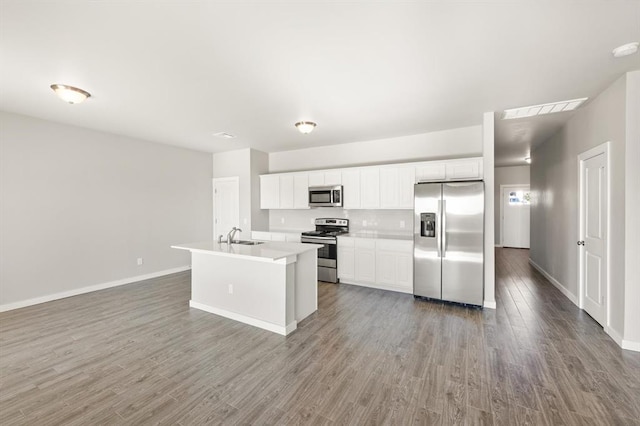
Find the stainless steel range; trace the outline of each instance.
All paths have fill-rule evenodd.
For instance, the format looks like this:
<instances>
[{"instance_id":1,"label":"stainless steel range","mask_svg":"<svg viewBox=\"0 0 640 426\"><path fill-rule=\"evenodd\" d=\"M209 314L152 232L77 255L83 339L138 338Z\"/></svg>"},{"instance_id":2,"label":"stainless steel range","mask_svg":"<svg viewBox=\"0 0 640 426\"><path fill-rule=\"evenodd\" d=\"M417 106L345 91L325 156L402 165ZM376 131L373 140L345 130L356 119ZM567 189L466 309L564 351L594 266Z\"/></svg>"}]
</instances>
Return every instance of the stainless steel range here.
<instances>
[{"instance_id":1,"label":"stainless steel range","mask_svg":"<svg viewBox=\"0 0 640 426\"><path fill-rule=\"evenodd\" d=\"M337 272L337 235L349 233L349 220L336 218L319 218L315 220L315 231L303 232L301 242L306 243L323 244L322 248L318 250L318 280L327 282L338 283Z\"/></svg>"}]
</instances>

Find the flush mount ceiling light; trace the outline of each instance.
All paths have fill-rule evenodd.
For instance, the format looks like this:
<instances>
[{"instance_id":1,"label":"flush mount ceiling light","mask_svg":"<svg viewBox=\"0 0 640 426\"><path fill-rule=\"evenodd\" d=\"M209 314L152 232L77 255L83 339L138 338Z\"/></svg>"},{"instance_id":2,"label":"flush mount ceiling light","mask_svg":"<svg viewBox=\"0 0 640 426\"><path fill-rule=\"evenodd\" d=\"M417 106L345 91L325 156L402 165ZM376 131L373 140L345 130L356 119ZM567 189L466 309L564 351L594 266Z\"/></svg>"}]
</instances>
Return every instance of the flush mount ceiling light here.
<instances>
[{"instance_id":1,"label":"flush mount ceiling light","mask_svg":"<svg viewBox=\"0 0 640 426\"><path fill-rule=\"evenodd\" d=\"M219 132L212 135L214 136L227 139L232 139L236 137L235 135L225 132Z\"/></svg>"},{"instance_id":2,"label":"flush mount ceiling light","mask_svg":"<svg viewBox=\"0 0 640 426\"><path fill-rule=\"evenodd\" d=\"M301 121L296 123L295 122L295 126L301 133L306 134L311 133L316 126L316 123L309 121Z\"/></svg>"},{"instance_id":3,"label":"flush mount ceiling light","mask_svg":"<svg viewBox=\"0 0 640 426\"><path fill-rule=\"evenodd\" d=\"M515 119L560 112L570 111L576 109L588 99L587 97L583 98L537 105L517 108L509 109L505 110L502 119Z\"/></svg>"},{"instance_id":4,"label":"flush mount ceiling light","mask_svg":"<svg viewBox=\"0 0 640 426\"><path fill-rule=\"evenodd\" d=\"M89 97L91 96L89 92L76 87L60 84L52 84L50 87L62 100L71 104L81 103Z\"/></svg>"},{"instance_id":5,"label":"flush mount ceiling light","mask_svg":"<svg viewBox=\"0 0 640 426\"><path fill-rule=\"evenodd\" d=\"M612 53L615 58L623 57L628 55L635 54L638 50L640 43L638 42L632 42L620 46L613 49Z\"/></svg>"}]
</instances>

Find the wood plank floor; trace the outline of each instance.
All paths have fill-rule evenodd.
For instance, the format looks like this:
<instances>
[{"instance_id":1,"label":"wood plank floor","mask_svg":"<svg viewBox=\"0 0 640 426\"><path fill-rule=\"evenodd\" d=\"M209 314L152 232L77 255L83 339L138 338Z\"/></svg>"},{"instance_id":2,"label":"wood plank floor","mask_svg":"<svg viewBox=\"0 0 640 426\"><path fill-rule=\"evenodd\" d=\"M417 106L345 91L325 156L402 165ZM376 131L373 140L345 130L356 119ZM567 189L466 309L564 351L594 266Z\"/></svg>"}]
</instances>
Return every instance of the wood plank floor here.
<instances>
[{"instance_id":1,"label":"wood plank floor","mask_svg":"<svg viewBox=\"0 0 640 426\"><path fill-rule=\"evenodd\" d=\"M1 425L190 424L436 424L572 425L640 424L640 354L621 350L589 316L580 311L528 264L527 250L497 249L497 310L480 310L433 302L415 301L413 296L346 285L320 284L319 311L301 324L298 330L287 338L188 307L190 273L182 273L0 314L0 421Z\"/></svg>"}]
</instances>

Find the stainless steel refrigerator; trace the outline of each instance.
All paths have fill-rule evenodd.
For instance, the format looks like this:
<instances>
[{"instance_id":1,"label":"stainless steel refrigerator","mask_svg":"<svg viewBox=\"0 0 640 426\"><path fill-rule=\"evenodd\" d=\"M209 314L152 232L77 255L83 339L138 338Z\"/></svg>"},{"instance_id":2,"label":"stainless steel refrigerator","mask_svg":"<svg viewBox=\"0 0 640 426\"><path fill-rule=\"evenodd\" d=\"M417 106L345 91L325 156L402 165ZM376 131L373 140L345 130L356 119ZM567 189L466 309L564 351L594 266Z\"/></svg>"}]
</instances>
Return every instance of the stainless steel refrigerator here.
<instances>
[{"instance_id":1,"label":"stainless steel refrigerator","mask_svg":"<svg viewBox=\"0 0 640 426\"><path fill-rule=\"evenodd\" d=\"M420 183L415 185L414 246L414 295L429 298L474 305L483 306L484 278L484 183L480 181L468 181L466 182Z\"/></svg>"}]
</instances>

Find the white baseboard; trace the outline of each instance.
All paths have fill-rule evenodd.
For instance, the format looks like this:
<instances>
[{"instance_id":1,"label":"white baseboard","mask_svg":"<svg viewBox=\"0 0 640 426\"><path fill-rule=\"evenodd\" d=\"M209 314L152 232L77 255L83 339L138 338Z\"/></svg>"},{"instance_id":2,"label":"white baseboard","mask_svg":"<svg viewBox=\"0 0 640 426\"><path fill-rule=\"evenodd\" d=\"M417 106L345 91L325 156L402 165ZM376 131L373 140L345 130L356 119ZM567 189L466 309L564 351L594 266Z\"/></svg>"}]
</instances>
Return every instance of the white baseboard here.
<instances>
[{"instance_id":1,"label":"white baseboard","mask_svg":"<svg viewBox=\"0 0 640 426\"><path fill-rule=\"evenodd\" d=\"M122 279L70 290L63 292L48 295L16 302L0 305L0 312L8 311L52 301L105 289L115 287L162 276L184 271L191 269L191 266L182 266L156 272Z\"/></svg>"},{"instance_id":2,"label":"white baseboard","mask_svg":"<svg viewBox=\"0 0 640 426\"><path fill-rule=\"evenodd\" d=\"M540 266L533 261L533 260L529 258L529 263L558 289L564 295L573 303L577 306L579 305L578 298L572 293L564 286Z\"/></svg>"},{"instance_id":3,"label":"white baseboard","mask_svg":"<svg viewBox=\"0 0 640 426\"><path fill-rule=\"evenodd\" d=\"M408 294L413 294L413 288L409 288L397 286L380 284L364 283L360 283L352 281L345 281L344 279L340 279L340 284L355 285L355 286L366 287L374 289L378 289L382 290L398 292Z\"/></svg>"},{"instance_id":4,"label":"white baseboard","mask_svg":"<svg viewBox=\"0 0 640 426\"><path fill-rule=\"evenodd\" d=\"M482 307L492 309L496 309L497 305L496 306L496 301L487 301L485 300Z\"/></svg>"},{"instance_id":5,"label":"white baseboard","mask_svg":"<svg viewBox=\"0 0 640 426\"><path fill-rule=\"evenodd\" d=\"M495 244L495 247L497 248L501 248L504 246L501 244Z\"/></svg>"},{"instance_id":6,"label":"white baseboard","mask_svg":"<svg viewBox=\"0 0 640 426\"><path fill-rule=\"evenodd\" d=\"M281 326L234 312L214 307L190 300L189 305L191 307L237 321L285 336L289 334L297 328L297 323L295 320L286 326Z\"/></svg>"},{"instance_id":7,"label":"white baseboard","mask_svg":"<svg viewBox=\"0 0 640 426\"><path fill-rule=\"evenodd\" d=\"M605 326L604 329L605 333L609 335L622 349L633 351L640 352L640 342L637 342L623 339L621 335L615 330L609 326Z\"/></svg>"}]
</instances>

